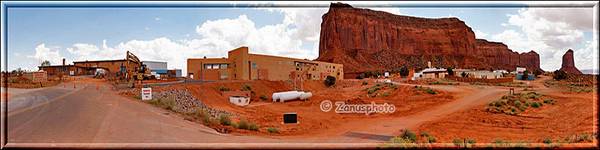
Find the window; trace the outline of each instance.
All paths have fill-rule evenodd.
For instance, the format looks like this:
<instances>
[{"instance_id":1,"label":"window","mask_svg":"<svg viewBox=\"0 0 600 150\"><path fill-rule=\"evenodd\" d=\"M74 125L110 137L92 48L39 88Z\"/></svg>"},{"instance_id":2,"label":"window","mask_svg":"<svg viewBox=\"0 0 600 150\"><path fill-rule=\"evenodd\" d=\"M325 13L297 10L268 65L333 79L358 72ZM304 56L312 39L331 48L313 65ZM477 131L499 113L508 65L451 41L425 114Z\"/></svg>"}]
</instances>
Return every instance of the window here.
<instances>
[{"instance_id":1,"label":"window","mask_svg":"<svg viewBox=\"0 0 600 150\"><path fill-rule=\"evenodd\" d=\"M257 68L257 64L254 62L252 62L252 68L255 69Z\"/></svg>"},{"instance_id":2,"label":"window","mask_svg":"<svg viewBox=\"0 0 600 150\"><path fill-rule=\"evenodd\" d=\"M205 64L204 67L206 69L212 69L212 65L208 64Z\"/></svg>"},{"instance_id":3,"label":"window","mask_svg":"<svg viewBox=\"0 0 600 150\"><path fill-rule=\"evenodd\" d=\"M221 65L217 64L213 64L212 67L212 69L219 69L219 66Z\"/></svg>"},{"instance_id":4,"label":"window","mask_svg":"<svg viewBox=\"0 0 600 150\"><path fill-rule=\"evenodd\" d=\"M228 65L229 64L221 64L220 67L220 69L227 69Z\"/></svg>"}]
</instances>

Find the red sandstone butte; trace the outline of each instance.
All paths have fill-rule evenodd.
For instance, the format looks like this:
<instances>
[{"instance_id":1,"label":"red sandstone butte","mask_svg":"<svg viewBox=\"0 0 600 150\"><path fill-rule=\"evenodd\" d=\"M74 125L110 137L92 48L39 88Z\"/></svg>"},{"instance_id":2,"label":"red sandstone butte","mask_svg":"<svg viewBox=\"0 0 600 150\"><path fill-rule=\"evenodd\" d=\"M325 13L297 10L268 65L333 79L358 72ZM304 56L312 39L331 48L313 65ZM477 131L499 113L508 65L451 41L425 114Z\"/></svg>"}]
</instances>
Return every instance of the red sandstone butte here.
<instances>
[{"instance_id":1,"label":"red sandstone butte","mask_svg":"<svg viewBox=\"0 0 600 150\"><path fill-rule=\"evenodd\" d=\"M563 56L562 61L562 65L560 69L558 69L568 73L573 74L582 74L582 72L575 67L574 63L573 50L570 49L569 48Z\"/></svg>"},{"instance_id":2,"label":"red sandstone butte","mask_svg":"<svg viewBox=\"0 0 600 150\"><path fill-rule=\"evenodd\" d=\"M518 66L523 66L530 70L541 70L539 66L539 55L533 51L520 54L511 50L504 44L475 38L474 32L462 21L456 18L439 18L435 19L396 15L386 12L355 8L347 4L339 3L332 3L328 12L322 16L319 51L319 56L316 60L343 64L345 73L355 73L376 70L391 70L405 65L416 68L424 68L429 60L436 67L472 68L479 69L502 69L512 71Z\"/></svg>"}]
</instances>

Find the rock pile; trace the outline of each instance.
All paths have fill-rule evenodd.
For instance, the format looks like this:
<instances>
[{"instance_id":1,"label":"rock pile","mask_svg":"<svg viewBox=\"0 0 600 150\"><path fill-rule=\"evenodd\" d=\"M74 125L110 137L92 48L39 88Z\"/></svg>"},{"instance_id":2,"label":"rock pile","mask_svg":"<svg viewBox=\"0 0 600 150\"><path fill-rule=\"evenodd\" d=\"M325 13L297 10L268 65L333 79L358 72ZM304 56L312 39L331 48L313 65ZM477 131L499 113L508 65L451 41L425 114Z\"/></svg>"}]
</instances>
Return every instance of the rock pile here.
<instances>
[{"instance_id":1,"label":"rock pile","mask_svg":"<svg viewBox=\"0 0 600 150\"><path fill-rule=\"evenodd\" d=\"M221 115L227 115L231 116L235 115L229 112L212 108L206 105L201 101L195 97L189 92L188 92L186 88L185 90L169 90L158 92L153 92L153 99L163 99L172 98L175 100L176 106L175 106L178 111L185 113L189 113L193 112L198 108L206 110L211 117L218 117Z\"/></svg>"}]
</instances>

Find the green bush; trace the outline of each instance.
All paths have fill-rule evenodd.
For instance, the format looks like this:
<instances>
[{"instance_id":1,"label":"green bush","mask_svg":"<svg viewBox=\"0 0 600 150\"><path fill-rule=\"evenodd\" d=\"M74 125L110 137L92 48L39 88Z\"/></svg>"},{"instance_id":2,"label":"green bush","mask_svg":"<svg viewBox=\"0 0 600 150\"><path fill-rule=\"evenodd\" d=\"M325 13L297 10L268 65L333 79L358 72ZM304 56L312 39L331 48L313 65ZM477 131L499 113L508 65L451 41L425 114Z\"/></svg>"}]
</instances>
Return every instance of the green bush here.
<instances>
[{"instance_id":1,"label":"green bush","mask_svg":"<svg viewBox=\"0 0 600 150\"><path fill-rule=\"evenodd\" d=\"M549 104L554 104L554 100L552 99L546 99L542 102L544 103Z\"/></svg>"},{"instance_id":2,"label":"green bush","mask_svg":"<svg viewBox=\"0 0 600 150\"><path fill-rule=\"evenodd\" d=\"M532 102L531 106L534 108L538 108L542 106L541 105L539 102Z\"/></svg>"},{"instance_id":3,"label":"green bush","mask_svg":"<svg viewBox=\"0 0 600 150\"><path fill-rule=\"evenodd\" d=\"M467 144L468 143L472 145L476 143L475 139L470 139L469 137L467 140Z\"/></svg>"},{"instance_id":4,"label":"green bush","mask_svg":"<svg viewBox=\"0 0 600 150\"><path fill-rule=\"evenodd\" d=\"M386 97L390 95L390 93L388 92L384 92L384 94L383 92L381 96Z\"/></svg>"},{"instance_id":5,"label":"green bush","mask_svg":"<svg viewBox=\"0 0 600 150\"><path fill-rule=\"evenodd\" d=\"M403 138L404 137L397 136L390 139L391 144L392 143L413 143L411 140Z\"/></svg>"},{"instance_id":6,"label":"green bush","mask_svg":"<svg viewBox=\"0 0 600 150\"><path fill-rule=\"evenodd\" d=\"M250 85L247 84L244 84L243 86L242 84L241 91L252 91L252 89Z\"/></svg>"},{"instance_id":7,"label":"green bush","mask_svg":"<svg viewBox=\"0 0 600 150\"><path fill-rule=\"evenodd\" d=\"M407 129L404 129L400 137L407 139L413 142L415 142L417 139L416 134L413 132Z\"/></svg>"},{"instance_id":8,"label":"green bush","mask_svg":"<svg viewBox=\"0 0 600 150\"><path fill-rule=\"evenodd\" d=\"M428 137L429 136L428 132L421 132L420 135L422 137Z\"/></svg>"},{"instance_id":9,"label":"green bush","mask_svg":"<svg viewBox=\"0 0 600 150\"><path fill-rule=\"evenodd\" d=\"M177 112L176 105L177 105L174 98L170 97L166 98L164 98L154 99L147 102L158 107L165 109Z\"/></svg>"},{"instance_id":10,"label":"green bush","mask_svg":"<svg viewBox=\"0 0 600 150\"><path fill-rule=\"evenodd\" d=\"M262 100L268 100L268 97L264 95L261 95L259 98Z\"/></svg>"},{"instance_id":11,"label":"green bush","mask_svg":"<svg viewBox=\"0 0 600 150\"><path fill-rule=\"evenodd\" d=\"M336 81L336 78L332 76L327 76L325 80L324 79L324 84L328 87L330 87L334 85L335 85Z\"/></svg>"},{"instance_id":12,"label":"green bush","mask_svg":"<svg viewBox=\"0 0 600 150\"><path fill-rule=\"evenodd\" d=\"M257 124L253 123L250 123L248 126L248 130L258 131L259 128Z\"/></svg>"},{"instance_id":13,"label":"green bush","mask_svg":"<svg viewBox=\"0 0 600 150\"><path fill-rule=\"evenodd\" d=\"M427 139L428 143L433 143L437 142L436 138L433 136L428 136Z\"/></svg>"},{"instance_id":14,"label":"green bush","mask_svg":"<svg viewBox=\"0 0 600 150\"><path fill-rule=\"evenodd\" d=\"M218 90L223 92L224 91L230 91L230 89L224 86L220 86L219 85Z\"/></svg>"},{"instance_id":15,"label":"green bush","mask_svg":"<svg viewBox=\"0 0 600 150\"><path fill-rule=\"evenodd\" d=\"M401 76L401 77L405 77L409 75L409 71L407 67L405 66L403 66L399 68L398 71Z\"/></svg>"},{"instance_id":16,"label":"green bush","mask_svg":"<svg viewBox=\"0 0 600 150\"><path fill-rule=\"evenodd\" d=\"M552 139L548 138L545 138L543 141L543 143L547 144L551 144L552 143Z\"/></svg>"},{"instance_id":17,"label":"green bush","mask_svg":"<svg viewBox=\"0 0 600 150\"><path fill-rule=\"evenodd\" d=\"M237 127L240 129L248 129L249 127L249 123L247 121L242 119L243 120L241 120L237 123Z\"/></svg>"},{"instance_id":18,"label":"green bush","mask_svg":"<svg viewBox=\"0 0 600 150\"><path fill-rule=\"evenodd\" d=\"M456 146L462 146L463 144L463 140L456 138L457 139L453 139L452 143Z\"/></svg>"},{"instance_id":19,"label":"green bush","mask_svg":"<svg viewBox=\"0 0 600 150\"><path fill-rule=\"evenodd\" d=\"M219 116L219 120L220 124L228 126L229 125L231 125L231 120L228 115L223 115L225 114Z\"/></svg>"},{"instance_id":20,"label":"green bush","mask_svg":"<svg viewBox=\"0 0 600 150\"><path fill-rule=\"evenodd\" d=\"M270 133L279 133L279 132L278 128L273 127L269 127L268 129L267 127L267 131Z\"/></svg>"},{"instance_id":21,"label":"green bush","mask_svg":"<svg viewBox=\"0 0 600 150\"><path fill-rule=\"evenodd\" d=\"M428 94L432 94L433 95L437 94L437 92L430 88L427 88L426 91Z\"/></svg>"}]
</instances>

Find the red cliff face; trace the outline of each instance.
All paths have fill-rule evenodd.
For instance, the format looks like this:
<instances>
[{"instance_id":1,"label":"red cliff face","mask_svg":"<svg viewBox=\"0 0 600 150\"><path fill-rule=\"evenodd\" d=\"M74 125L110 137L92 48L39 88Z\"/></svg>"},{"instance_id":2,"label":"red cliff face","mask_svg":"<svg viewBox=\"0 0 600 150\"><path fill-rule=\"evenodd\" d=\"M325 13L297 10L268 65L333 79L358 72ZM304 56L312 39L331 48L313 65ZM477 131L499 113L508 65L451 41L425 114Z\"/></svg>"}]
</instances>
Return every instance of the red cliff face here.
<instances>
[{"instance_id":1,"label":"red cliff face","mask_svg":"<svg viewBox=\"0 0 600 150\"><path fill-rule=\"evenodd\" d=\"M333 3L327 13L323 15L322 20L318 60L344 64L344 72L351 73L373 70L386 70L395 69L403 65L407 65L417 68L424 68L429 60L434 66L445 67L488 69L497 69L514 70L516 66L525 66L529 69L539 69L539 56L534 52L519 54L508 49L505 44L476 39L473 31L462 21L456 18L448 18L432 19L395 15L385 12L354 8L347 4Z\"/></svg>"},{"instance_id":2,"label":"red cliff face","mask_svg":"<svg viewBox=\"0 0 600 150\"><path fill-rule=\"evenodd\" d=\"M562 62L562 66L561 66L560 70L564 71L568 73L575 74L582 74L582 72L575 67L574 62L573 56L573 52L570 48L563 56Z\"/></svg>"}]
</instances>

